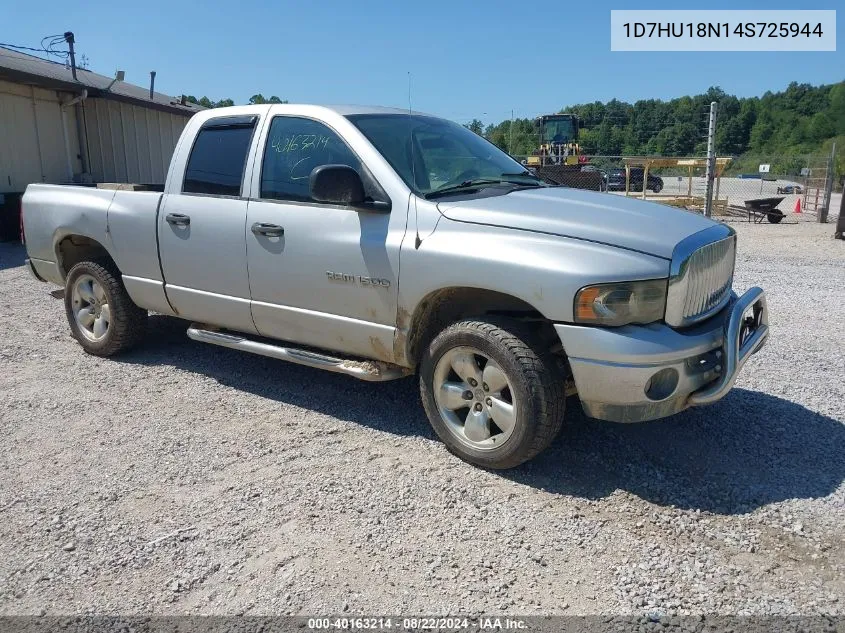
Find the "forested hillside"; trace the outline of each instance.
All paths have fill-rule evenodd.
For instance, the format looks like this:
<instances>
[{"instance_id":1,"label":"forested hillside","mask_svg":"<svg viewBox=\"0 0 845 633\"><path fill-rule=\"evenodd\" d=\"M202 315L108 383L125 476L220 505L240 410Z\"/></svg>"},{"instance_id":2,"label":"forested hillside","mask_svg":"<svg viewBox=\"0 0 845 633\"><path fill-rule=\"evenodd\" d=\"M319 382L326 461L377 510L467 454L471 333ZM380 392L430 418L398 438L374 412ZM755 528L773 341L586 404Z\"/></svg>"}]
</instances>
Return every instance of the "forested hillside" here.
<instances>
[{"instance_id":1,"label":"forested hillside","mask_svg":"<svg viewBox=\"0 0 845 633\"><path fill-rule=\"evenodd\" d=\"M784 92L767 92L761 97L737 98L715 87L700 95L682 97L667 101L652 99L629 103L617 100L567 106L559 111L577 113L585 126L580 130L582 151L589 155L656 155L679 156L700 155L706 153L706 134L710 101L718 101L717 154L725 156L756 155L792 155L829 151L833 139L838 136L837 148L845 153L845 81L832 85L814 86L792 82ZM516 119L512 135L509 120L484 127L479 120L468 125L513 155L526 155L536 149L538 136L532 119Z\"/></svg>"}]
</instances>

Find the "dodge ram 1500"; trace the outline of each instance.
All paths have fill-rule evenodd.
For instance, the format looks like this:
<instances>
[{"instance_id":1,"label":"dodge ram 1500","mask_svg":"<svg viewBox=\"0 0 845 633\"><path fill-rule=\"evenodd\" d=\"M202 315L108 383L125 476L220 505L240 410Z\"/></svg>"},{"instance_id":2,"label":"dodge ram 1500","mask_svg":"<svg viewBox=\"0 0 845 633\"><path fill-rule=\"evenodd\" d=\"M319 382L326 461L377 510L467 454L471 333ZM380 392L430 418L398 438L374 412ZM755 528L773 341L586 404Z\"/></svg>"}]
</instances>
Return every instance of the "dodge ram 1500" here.
<instances>
[{"instance_id":1,"label":"dodge ram 1500","mask_svg":"<svg viewBox=\"0 0 845 633\"><path fill-rule=\"evenodd\" d=\"M566 395L577 393L588 416L620 422L648 421L718 400L728 392L745 360L762 346L768 334L766 295L757 287L738 297L732 290L737 238L731 228L692 213L644 201L548 185L489 142L454 122L407 111L366 107L328 107L284 104L206 110L191 118L177 144L162 192L33 184L23 198L23 219L30 269L36 278L63 285L65 309L72 333L87 353L110 357L140 342L149 310L186 319L190 338L372 380L387 380L418 373L423 406L433 427L450 450L471 463L493 468L515 467L547 447L563 424Z\"/></svg>"}]
</instances>

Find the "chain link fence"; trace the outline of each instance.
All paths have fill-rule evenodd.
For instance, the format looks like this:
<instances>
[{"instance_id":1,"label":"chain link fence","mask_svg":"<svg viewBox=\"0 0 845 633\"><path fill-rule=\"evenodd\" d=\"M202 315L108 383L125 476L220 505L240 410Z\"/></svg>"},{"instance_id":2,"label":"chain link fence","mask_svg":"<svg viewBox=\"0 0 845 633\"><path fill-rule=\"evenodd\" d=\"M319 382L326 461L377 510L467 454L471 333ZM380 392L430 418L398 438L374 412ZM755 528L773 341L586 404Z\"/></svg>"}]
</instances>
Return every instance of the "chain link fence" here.
<instances>
[{"instance_id":1,"label":"chain link fence","mask_svg":"<svg viewBox=\"0 0 845 633\"><path fill-rule=\"evenodd\" d=\"M714 215L723 214L743 217L750 221L778 223L782 221L826 221L828 213L838 214L840 192L834 192L834 173L832 156L829 152L806 155L747 156L735 160L731 160L718 175L714 195Z\"/></svg>"},{"instance_id":2,"label":"chain link fence","mask_svg":"<svg viewBox=\"0 0 845 633\"><path fill-rule=\"evenodd\" d=\"M717 157L713 190L712 213L714 217L733 217L760 222L818 221L818 216L826 207L834 220L840 207L841 189L834 181L833 164L829 153L808 155L748 156L739 159ZM581 156L581 163L575 165L536 167L537 174L551 182L577 188L598 190L608 194L638 198L669 205L695 212L704 212L706 200L706 156L682 157L667 157ZM528 156L515 156L526 165Z\"/></svg>"}]
</instances>

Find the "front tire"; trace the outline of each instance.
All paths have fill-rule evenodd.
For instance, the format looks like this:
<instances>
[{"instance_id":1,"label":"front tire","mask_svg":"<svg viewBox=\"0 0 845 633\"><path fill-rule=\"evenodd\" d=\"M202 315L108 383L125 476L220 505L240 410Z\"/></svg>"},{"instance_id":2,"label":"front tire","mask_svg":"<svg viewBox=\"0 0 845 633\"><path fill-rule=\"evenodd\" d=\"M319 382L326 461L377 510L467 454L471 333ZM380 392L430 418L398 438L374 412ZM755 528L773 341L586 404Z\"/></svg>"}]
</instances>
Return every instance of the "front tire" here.
<instances>
[{"instance_id":1,"label":"front tire","mask_svg":"<svg viewBox=\"0 0 845 633\"><path fill-rule=\"evenodd\" d=\"M468 320L451 325L434 338L425 351L421 362L420 387L423 404L432 427L450 451L465 461L485 468L502 469L515 467L532 458L549 446L561 429L565 407L564 374L561 363L549 351L537 335L520 323L503 319L494 321Z\"/></svg>"},{"instance_id":2,"label":"front tire","mask_svg":"<svg viewBox=\"0 0 845 633\"><path fill-rule=\"evenodd\" d=\"M125 351L137 345L143 337L146 329L147 311L136 306L127 293L118 270L109 262L83 261L72 267L67 276L65 290L65 306L67 318L73 335L87 353L99 356L111 356Z\"/></svg>"}]
</instances>

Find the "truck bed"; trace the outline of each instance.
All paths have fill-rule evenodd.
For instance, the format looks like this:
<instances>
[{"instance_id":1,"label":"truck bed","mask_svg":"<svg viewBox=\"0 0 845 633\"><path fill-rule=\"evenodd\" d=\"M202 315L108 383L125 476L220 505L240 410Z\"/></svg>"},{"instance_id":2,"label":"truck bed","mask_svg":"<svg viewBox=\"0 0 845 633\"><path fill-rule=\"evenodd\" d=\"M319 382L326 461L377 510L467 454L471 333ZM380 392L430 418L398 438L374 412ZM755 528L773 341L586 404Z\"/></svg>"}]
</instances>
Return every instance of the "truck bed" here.
<instances>
[{"instance_id":1,"label":"truck bed","mask_svg":"<svg viewBox=\"0 0 845 633\"><path fill-rule=\"evenodd\" d=\"M66 274L57 263L59 249L73 248L80 243L80 238L94 240L106 249L122 272L130 295L134 295L136 290L133 286L162 285L163 281L157 255L156 227L158 210L162 194L157 192L123 190L66 185L29 184L23 199L23 223L28 252L35 272L44 279L62 285Z\"/></svg>"}]
</instances>

